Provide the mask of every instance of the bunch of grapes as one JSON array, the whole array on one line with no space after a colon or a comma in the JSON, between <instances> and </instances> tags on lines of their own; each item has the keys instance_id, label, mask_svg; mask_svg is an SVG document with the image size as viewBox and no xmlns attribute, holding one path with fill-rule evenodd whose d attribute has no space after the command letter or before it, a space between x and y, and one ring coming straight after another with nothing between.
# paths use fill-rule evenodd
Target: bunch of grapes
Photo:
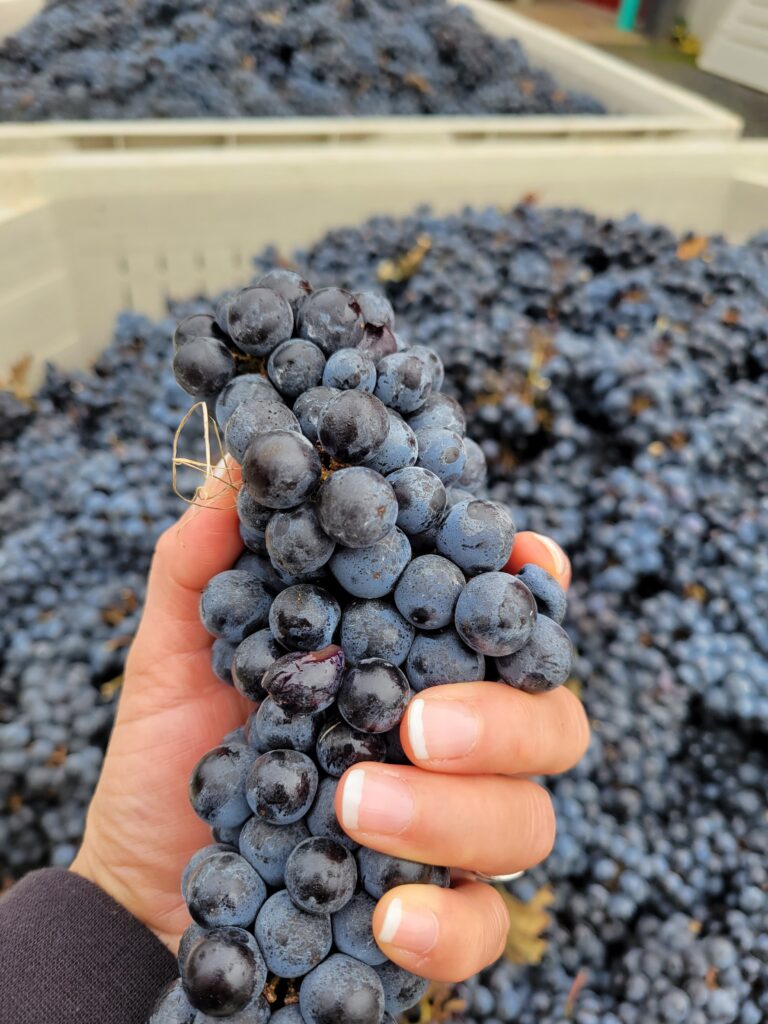
<instances>
[{"instance_id":1,"label":"bunch of grapes","mask_svg":"<svg viewBox=\"0 0 768 1024\"><path fill-rule=\"evenodd\" d=\"M214 673L255 704L246 724L199 760L190 783L191 806L212 829L214 842L194 855L182 877L182 892L193 920L180 945L180 976L158 1003L151 1024L200 1024L221 1017L238 1024L383 1024L420 1001L427 983L387 960L373 939L372 916L378 898L405 882L450 885L449 870L387 856L358 846L340 827L334 810L337 782L352 765L366 761L405 763L398 726L413 692L446 682L495 679L529 692L547 691L567 681L572 647L561 625L567 607L563 590L549 574L530 564L517 575L506 572L516 531L506 507L476 496L485 482L485 459L479 446L466 436L463 409L442 391L443 365L426 346L404 347L395 335L392 306L377 294L313 288L293 271L273 270L257 283L221 303L214 316L196 315L181 321L175 335L174 371L181 386L212 409L227 450L241 465L243 484L236 500L245 552L233 568L214 577L202 593L199 614L213 641Z\"/></svg>"}]
</instances>

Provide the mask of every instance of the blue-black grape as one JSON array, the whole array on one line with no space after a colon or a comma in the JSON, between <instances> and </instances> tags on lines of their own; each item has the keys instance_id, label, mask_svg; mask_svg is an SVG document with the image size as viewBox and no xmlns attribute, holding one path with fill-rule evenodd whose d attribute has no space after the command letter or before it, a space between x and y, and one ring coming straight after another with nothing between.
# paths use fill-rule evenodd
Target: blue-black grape
<instances>
[{"instance_id":1,"label":"blue-black grape","mask_svg":"<svg viewBox=\"0 0 768 1024\"><path fill-rule=\"evenodd\" d=\"M300 1009L306 1024L378 1024L382 1019L384 1012L384 995L381 982L371 967L342 954L333 954L302 981L300 992Z\"/></svg>"},{"instance_id":2,"label":"blue-black grape","mask_svg":"<svg viewBox=\"0 0 768 1024\"><path fill-rule=\"evenodd\" d=\"M269 379L283 397L292 401L308 389L320 385L323 377L326 360L321 350L311 342L304 339L293 339L282 342L269 356L267 367Z\"/></svg>"},{"instance_id":3,"label":"blue-black grape","mask_svg":"<svg viewBox=\"0 0 768 1024\"><path fill-rule=\"evenodd\" d=\"M307 390L294 401L293 411L299 422L303 433L313 444L318 443L319 439L318 431L320 415L325 407L331 399L340 393L339 389L323 386L318 386Z\"/></svg>"},{"instance_id":4,"label":"blue-black grape","mask_svg":"<svg viewBox=\"0 0 768 1024\"><path fill-rule=\"evenodd\" d=\"M229 1016L243 1009L262 989L267 979L267 967L256 942L250 933L238 927L212 929L189 950L182 972L183 987L190 1002L198 1011L219 1017Z\"/></svg>"},{"instance_id":5,"label":"blue-black grape","mask_svg":"<svg viewBox=\"0 0 768 1024\"><path fill-rule=\"evenodd\" d=\"M280 342L291 338L294 324L293 312L289 303L283 296L266 287L254 287L243 289L229 303L227 309L227 322L228 332L240 349L251 355L267 357Z\"/></svg>"},{"instance_id":6,"label":"blue-black grape","mask_svg":"<svg viewBox=\"0 0 768 1024\"><path fill-rule=\"evenodd\" d=\"M394 328L395 320L395 314L391 303L380 292L364 291L355 293L355 298L361 310L366 326Z\"/></svg>"},{"instance_id":7,"label":"blue-black grape","mask_svg":"<svg viewBox=\"0 0 768 1024\"><path fill-rule=\"evenodd\" d=\"M302 652L292 652L281 657L267 670L262 679L262 686L274 699L278 705L291 714L310 714L323 710L332 704L341 682L344 665L343 651L337 647L329 647L323 651L306 653Z\"/></svg>"},{"instance_id":8,"label":"blue-black grape","mask_svg":"<svg viewBox=\"0 0 768 1024\"><path fill-rule=\"evenodd\" d=\"M199 925L209 928L225 926L250 927L267 896L266 886L254 868L236 852L221 851L212 853L197 866L188 878L186 902L191 916Z\"/></svg>"},{"instance_id":9,"label":"blue-black grape","mask_svg":"<svg viewBox=\"0 0 768 1024\"><path fill-rule=\"evenodd\" d=\"M451 395L439 393L432 393L427 399L419 411L409 417L408 421L411 428L415 431L430 429L446 429L464 438L466 430L466 419L464 411L459 402Z\"/></svg>"},{"instance_id":10,"label":"blue-black grape","mask_svg":"<svg viewBox=\"0 0 768 1024\"><path fill-rule=\"evenodd\" d=\"M350 850L356 850L359 845L346 834L339 824L335 809L335 797L338 784L337 778L325 777L320 782L314 803L306 818L306 824L311 834L315 836L324 836L334 839Z\"/></svg>"},{"instance_id":11,"label":"blue-black grape","mask_svg":"<svg viewBox=\"0 0 768 1024\"><path fill-rule=\"evenodd\" d=\"M365 761L384 761L386 757L386 743L382 736L361 732L354 729L342 720L330 721L322 730L316 746L316 755L318 763L325 773L335 778L340 778L349 767Z\"/></svg>"},{"instance_id":12,"label":"blue-black grape","mask_svg":"<svg viewBox=\"0 0 768 1024\"><path fill-rule=\"evenodd\" d=\"M340 910L333 915L332 920L334 942L337 950L373 967L383 963L388 959L375 941L372 926L372 920L377 901L364 892L359 892Z\"/></svg>"},{"instance_id":13,"label":"blue-black grape","mask_svg":"<svg viewBox=\"0 0 768 1024\"><path fill-rule=\"evenodd\" d=\"M413 560L405 569L395 589L394 600L399 611L407 621L420 630L434 630L444 628L453 622L455 608L466 581L460 569L448 559L437 555L422 555Z\"/></svg>"},{"instance_id":14,"label":"blue-black grape","mask_svg":"<svg viewBox=\"0 0 768 1024\"><path fill-rule=\"evenodd\" d=\"M215 748L204 755L197 764L192 774L189 785L190 800L195 813L209 825L227 828L235 828L241 825L250 814L245 791L246 777L257 756L250 748L241 744L227 744Z\"/></svg>"},{"instance_id":15,"label":"blue-black grape","mask_svg":"<svg viewBox=\"0 0 768 1024\"><path fill-rule=\"evenodd\" d=\"M383 539L394 527L397 516L397 503L392 486L379 474L365 467L349 467L333 473L323 484L318 494L318 512L321 524L326 533L343 546L356 548L369 546Z\"/></svg>"},{"instance_id":16,"label":"blue-black grape","mask_svg":"<svg viewBox=\"0 0 768 1024\"><path fill-rule=\"evenodd\" d=\"M276 660L282 656L283 651L268 628L256 632L245 638L236 649L232 669L234 684L237 690L250 700L255 701L261 700L266 694L261 682L265 673Z\"/></svg>"},{"instance_id":17,"label":"blue-black grape","mask_svg":"<svg viewBox=\"0 0 768 1024\"><path fill-rule=\"evenodd\" d=\"M295 651L315 651L325 648L331 643L341 617L341 612L338 602L328 591L311 584L299 584L287 588L274 598L269 613L269 622L273 635L284 648Z\"/></svg>"},{"instance_id":18,"label":"blue-black grape","mask_svg":"<svg viewBox=\"0 0 768 1024\"><path fill-rule=\"evenodd\" d=\"M249 446L257 437L276 431L293 431L299 434L300 428L298 421L290 409L279 400L267 400L259 396L240 403L228 418L224 432L224 442L226 451L242 464Z\"/></svg>"},{"instance_id":19,"label":"blue-black grape","mask_svg":"<svg viewBox=\"0 0 768 1024\"><path fill-rule=\"evenodd\" d=\"M400 858L396 858L361 846L357 854L361 882L366 892L377 901L390 890L400 885L413 884L426 884L431 880L431 866Z\"/></svg>"},{"instance_id":20,"label":"blue-black grape","mask_svg":"<svg viewBox=\"0 0 768 1024\"><path fill-rule=\"evenodd\" d=\"M190 877L203 861L215 853L228 852L237 852L235 848L223 843L215 843L201 848L193 854L184 869L181 880L181 888L182 896L186 903L187 897L187 885Z\"/></svg>"},{"instance_id":21,"label":"blue-black grape","mask_svg":"<svg viewBox=\"0 0 768 1024\"><path fill-rule=\"evenodd\" d=\"M375 393L385 404L403 415L414 413L422 407L432 391L432 373L424 361L406 350L386 356L377 363L377 381Z\"/></svg>"},{"instance_id":22,"label":"blue-black grape","mask_svg":"<svg viewBox=\"0 0 768 1024\"><path fill-rule=\"evenodd\" d=\"M360 307L352 295L340 288L330 287L316 290L305 299L300 308L297 325L299 335L315 343L327 356L342 348L354 348L363 337L364 321Z\"/></svg>"},{"instance_id":23,"label":"blue-black grape","mask_svg":"<svg viewBox=\"0 0 768 1024\"><path fill-rule=\"evenodd\" d=\"M211 664L214 674L223 682L229 685L233 685L232 668L235 653L237 649L236 645L224 639L216 639L213 644L211 650Z\"/></svg>"},{"instance_id":24,"label":"blue-black grape","mask_svg":"<svg viewBox=\"0 0 768 1024\"><path fill-rule=\"evenodd\" d=\"M428 687L455 682L483 680L485 676L485 660L483 655L468 648L452 627L432 632L419 634L414 641L405 663L405 671L413 691L420 691Z\"/></svg>"},{"instance_id":25,"label":"blue-black grape","mask_svg":"<svg viewBox=\"0 0 768 1024\"><path fill-rule=\"evenodd\" d=\"M451 508L437 532L436 544L438 552L451 560L469 575L500 570L507 562L511 553L515 535L515 526L508 512L497 502L476 500L457 503Z\"/></svg>"},{"instance_id":26,"label":"blue-black grape","mask_svg":"<svg viewBox=\"0 0 768 1024\"><path fill-rule=\"evenodd\" d=\"M270 1004L262 994L256 994L242 1010L226 1017L228 1024L267 1024L273 1019ZM195 1019L194 1024L215 1024L222 1019L218 1016L199 1013Z\"/></svg>"},{"instance_id":27,"label":"blue-black grape","mask_svg":"<svg viewBox=\"0 0 768 1024\"><path fill-rule=\"evenodd\" d=\"M278 512L272 515L265 533L265 540L270 559L276 568L285 574L292 575L316 571L326 564L334 551L335 543L322 529L315 508L310 505L303 505L298 508L284 512Z\"/></svg>"},{"instance_id":28,"label":"blue-black grape","mask_svg":"<svg viewBox=\"0 0 768 1024\"><path fill-rule=\"evenodd\" d=\"M321 723L319 715L290 715L275 702L272 697L266 697L254 713L254 722L253 726L260 749L264 752L271 749L292 749L307 753L313 750L319 734Z\"/></svg>"},{"instance_id":29,"label":"blue-black grape","mask_svg":"<svg viewBox=\"0 0 768 1024\"><path fill-rule=\"evenodd\" d=\"M329 400L320 413L318 420L318 438L324 449L334 458L343 463L356 464L366 462L378 451L386 440L389 428L389 419L386 407L373 395L360 390L349 390L341 392Z\"/></svg>"},{"instance_id":30,"label":"blue-black grape","mask_svg":"<svg viewBox=\"0 0 768 1024\"><path fill-rule=\"evenodd\" d=\"M347 904L354 894L357 882L357 866L354 856L345 846L328 837L312 836L295 847L288 859L285 869L285 887L295 905L309 913L316 914L334 914Z\"/></svg>"},{"instance_id":31,"label":"blue-black grape","mask_svg":"<svg viewBox=\"0 0 768 1024\"><path fill-rule=\"evenodd\" d=\"M459 481L464 471L466 456L463 438L453 431L442 428L420 428L416 432L419 453L417 464L433 472L446 484Z\"/></svg>"},{"instance_id":32,"label":"blue-black grape","mask_svg":"<svg viewBox=\"0 0 768 1024\"><path fill-rule=\"evenodd\" d=\"M268 401L279 400L279 395L267 378L259 374L244 374L234 378L221 390L216 400L216 420L220 430L224 430L229 419L240 404L244 402L251 402L255 400Z\"/></svg>"},{"instance_id":33,"label":"blue-black grape","mask_svg":"<svg viewBox=\"0 0 768 1024\"><path fill-rule=\"evenodd\" d=\"M391 409L387 409L388 419L388 428L386 437L380 447L366 461L366 465L371 469L386 476L404 467L414 465L418 457L418 444L415 433L400 414Z\"/></svg>"},{"instance_id":34,"label":"blue-black grape","mask_svg":"<svg viewBox=\"0 0 768 1024\"><path fill-rule=\"evenodd\" d=\"M181 979L176 979L169 984L161 995L149 1019L149 1024L194 1024L197 1011L192 1007L183 989Z\"/></svg>"},{"instance_id":35,"label":"blue-black grape","mask_svg":"<svg viewBox=\"0 0 768 1024\"><path fill-rule=\"evenodd\" d=\"M270 971L280 978L301 978L323 961L330 951L332 944L331 916L323 914L310 914L295 905L287 891L283 890L271 896L265 903L257 917L254 929L255 936Z\"/></svg>"},{"instance_id":36,"label":"blue-black grape","mask_svg":"<svg viewBox=\"0 0 768 1024\"><path fill-rule=\"evenodd\" d=\"M236 366L232 354L224 343L220 339L195 337L189 340L178 349L173 359L173 369L176 380L185 391L198 398L217 395L236 374Z\"/></svg>"},{"instance_id":37,"label":"blue-black grape","mask_svg":"<svg viewBox=\"0 0 768 1024\"><path fill-rule=\"evenodd\" d=\"M320 478L321 464L317 453L309 441L300 434L282 430L260 435L249 446L244 457L242 467L243 480L255 501L262 505L275 509L291 508L301 504L314 490Z\"/></svg>"},{"instance_id":38,"label":"blue-black grape","mask_svg":"<svg viewBox=\"0 0 768 1024\"><path fill-rule=\"evenodd\" d=\"M401 665L407 656L415 635L415 629L388 600L355 600L348 604L342 614L340 640L348 664L355 665L367 658L380 658L394 665Z\"/></svg>"},{"instance_id":39,"label":"blue-black grape","mask_svg":"<svg viewBox=\"0 0 768 1024\"><path fill-rule=\"evenodd\" d=\"M216 323L214 317L208 314L197 313L183 318L177 325L173 335L174 351L190 340L200 338L215 338L226 342L226 336Z\"/></svg>"},{"instance_id":40,"label":"blue-black grape","mask_svg":"<svg viewBox=\"0 0 768 1024\"><path fill-rule=\"evenodd\" d=\"M529 563L523 566L517 576L530 590L536 600L537 610L561 626L567 610L567 600L564 590L557 580L544 569L538 565Z\"/></svg>"},{"instance_id":41,"label":"blue-black grape","mask_svg":"<svg viewBox=\"0 0 768 1024\"><path fill-rule=\"evenodd\" d=\"M338 709L345 720L352 728L369 733L384 733L394 728L401 719L409 700L410 691L407 679L399 668L378 658L370 658L346 669L337 698Z\"/></svg>"},{"instance_id":42,"label":"blue-black grape","mask_svg":"<svg viewBox=\"0 0 768 1024\"><path fill-rule=\"evenodd\" d=\"M387 479L394 489L398 504L397 526L408 534L420 534L438 526L442 520L447 504L446 489L438 476L424 467L410 466L398 470L388 475Z\"/></svg>"},{"instance_id":43,"label":"blue-black grape","mask_svg":"<svg viewBox=\"0 0 768 1024\"><path fill-rule=\"evenodd\" d=\"M445 369L442 360L434 348L424 345L413 345L408 347L406 351L410 356L415 357L422 361L428 370L432 381L432 393L438 393L443 385L445 377Z\"/></svg>"},{"instance_id":44,"label":"blue-black grape","mask_svg":"<svg viewBox=\"0 0 768 1024\"><path fill-rule=\"evenodd\" d=\"M291 307L295 318L303 301L312 291L312 285L296 271L278 267L270 270L256 281L256 286L270 289L276 292L286 299Z\"/></svg>"},{"instance_id":45,"label":"blue-black grape","mask_svg":"<svg viewBox=\"0 0 768 1024\"><path fill-rule=\"evenodd\" d=\"M304 1020L299 1009L298 1004L291 1004L283 1007L271 1016L271 1024L305 1024Z\"/></svg>"},{"instance_id":46,"label":"blue-black grape","mask_svg":"<svg viewBox=\"0 0 768 1024\"><path fill-rule=\"evenodd\" d=\"M457 482L461 487L477 489L485 484L487 475L487 464L485 456L480 446L468 436L464 438L465 461L464 468Z\"/></svg>"},{"instance_id":47,"label":"blue-black grape","mask_svg":"<svg viewBox=\"0 0 768 1024\"><path fill-rule=\"evenodd\" d=\"M512 654L526 644L534 628L537 615L535 599L526 586L516 577L500 571L478 575L469 581L459 596L456 606L454 619L456 630L467 645L484 655L497 657Z\"/></svg>"},{"instance_id":48,"label":"blue-black grape","mask_svg":"<svg viewBox=\"0 0 768 1024\"><path fill-rule=\"evenodd\" d=\"M343 390L358 390L373 393L377 381L376 367L372 358L365 352L355 349L341 349L332 354L329 358L323 370L322 382L325 387Z\"/></svg>"},{"instance_id":49,"label":"blue-black grape","mask_svg":"<svg viewBox=\"0 0 768 1024\"><path fill-rule=\"evenodd\" d=\"M257 816L272 824L290 824L299 820L307 813L315 797L319 780L317 767L307 755L297 751L285 749L268 751L254 760L246 780L246 797L248 805Z\"/></svg>"},{"instance_id":50,"label":"blue-black grape","mask_svg":"<svg viewBox=\"0 0 768 1024\"><path fill-rule=\"evenodd\" d=\"M283 888L285 883L285 866L292 850L310 835L307 826L303 820L288 824L272 824L254 815L245 822L240 833L239 844L240 853L271 888Z\"/></svg>"},{"instance_id":51,"label":"blue-black grape","mask_svg":"<svg viewBox=\"0 0 768 1024\"><path fill-rule=\"evenodd\" d=\"M266 625L272 598L266 588L250 574L241 570L228 570L213 577L203 591L200 601L200 616L204 626L215 637L234 643L239 643L247 636Z\"/></svg>"},{"instance_id":52,"label":"blue-black grape","mask_svg":"<svg viewBox=\"0 0 768 1024\"><path fill-rule=\"evenodd\" d=\"M386 1011L396 1017L419 1002L427 991L429 984L427 980L412 973L391 962L374 967L384 990Z\"/></svg>"},{"instance_id":53,"label":"blue-black grape","mask_svg":"<svg viewBox=\"0 0 768 1024\"><path fill-rule=\"evenodd\" d=\"M572 647L570 639L564 629L552 620L540 614L537 618L530 637L525 645L516 652L496 660L499 676L511 686L532 693L551 690L565 683L570 675L572 663Z\"/></svg>"},{"instance_id":54,"label":"blue-black grape","mask_svg":"<svg viewBox=\"0 0 768 1024\"><path fill-rule=\"evenodd\" d=\"M384 538L369 546L352 548L339 546L330 560L330 570L337 581L347 593L355 597L372 599L384 597L393 590L401 574L408 564L411 554L411 546L405 534L399 528L393 528Z\"/></svg>"}]
</instances>

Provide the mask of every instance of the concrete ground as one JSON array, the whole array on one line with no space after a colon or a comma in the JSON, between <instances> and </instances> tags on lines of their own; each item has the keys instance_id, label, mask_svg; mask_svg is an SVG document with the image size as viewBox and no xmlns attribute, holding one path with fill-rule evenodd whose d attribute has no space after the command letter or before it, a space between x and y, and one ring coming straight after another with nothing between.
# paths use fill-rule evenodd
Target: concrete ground
<instances>
[{"instance_id":1,"label":"concrete ground","mask_svg":"<svg viewBox=\"0 0 768 1024\"><path fill-rule=\"evenodd\" d=\"M728 81L700 70L692 57L663 41L652 41L638 32L620 32L615 26L615 15L611 12L578 0L501 0L516 12L596 46L643 69L699 94L739 114L745 121L745 136L768 137L768 95Z\"/></svg>"}]
</instances>

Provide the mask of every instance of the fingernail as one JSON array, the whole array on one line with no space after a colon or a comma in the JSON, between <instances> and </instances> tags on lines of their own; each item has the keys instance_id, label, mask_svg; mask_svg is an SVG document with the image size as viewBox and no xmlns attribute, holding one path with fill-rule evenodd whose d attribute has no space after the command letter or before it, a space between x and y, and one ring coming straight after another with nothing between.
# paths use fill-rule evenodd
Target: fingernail
<instances>
[{"instance_id":1,"label":"fingernail","mask_svg":"<svg viewBox=\"0 0 768 1024\"><path fill-rule=\"evenodd\" d=\"M342 825L348 830L394 835L404 832L412 820L415 812L415 803L409 786L396 776L367 771L361 768L354 768L344 781L341 805Z\"/></svg>"},{"instance_id":2,"label":"fingernail","mask_svg":"<svg viewBox=\"0 0 768 1024\"><path fill-rule=\"evenodd\" d=\"M223 456L207 475L205 482L200 490L201 497L205 500L221 493L222 489L221 484L229 479L230 474L226 455Z\"/></svg>"},{"instance_id":3,"label":"fingernail","mask_svg":"<svg viewBox=\"0 0 768 1024\"><path fill-rule=\"evenodd\" d=\"M439 925L435 914L428 908L407 906L399 897L390 901L383 921L377 936L380 943L394 946L411 954L422 956L430 952L436 945L439 934Z\"/></svg>"},{"instance_id":4,"label":"fingernail","mask_svg":"<svg viewBox=\"0 0 768 1024\"><path fill-rule=\"evenodd\" d=\"M425 700L417 697L409 706L407 724L409 740L415 756L418 760L449 760L467 756L477 744L480 734L480 721L473 709L459 701Z\"/></svg>"},{"instance_id":5,"label":"fingernail","mask_svg":"<svg viewBox=\"0 0 768 1024\"><path fill-rule=\"evenodd\" d=\"M555 574L559 577L567 574L569 566L568 559L563 550L552 538L536 533L535 535L550 554L553 560L553 566L555 570Z\"/></svg>"}]
</instances>

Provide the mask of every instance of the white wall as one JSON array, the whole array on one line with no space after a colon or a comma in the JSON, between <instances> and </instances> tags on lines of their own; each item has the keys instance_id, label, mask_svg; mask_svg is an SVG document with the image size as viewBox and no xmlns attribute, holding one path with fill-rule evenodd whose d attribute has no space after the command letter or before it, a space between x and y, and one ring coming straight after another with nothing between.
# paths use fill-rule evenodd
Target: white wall
<instances>
[{"instance_id":1,"label":"white wall","mask_svg":"<svg viewBox=\"0 0 768 1024\"><path fill-rule=\"evenodd\" d=\"M690 31L704 43L708 40L716 25L730 5L730 0L685 0L682 12L687 21Z\"/></svg>"}]
</instances>

